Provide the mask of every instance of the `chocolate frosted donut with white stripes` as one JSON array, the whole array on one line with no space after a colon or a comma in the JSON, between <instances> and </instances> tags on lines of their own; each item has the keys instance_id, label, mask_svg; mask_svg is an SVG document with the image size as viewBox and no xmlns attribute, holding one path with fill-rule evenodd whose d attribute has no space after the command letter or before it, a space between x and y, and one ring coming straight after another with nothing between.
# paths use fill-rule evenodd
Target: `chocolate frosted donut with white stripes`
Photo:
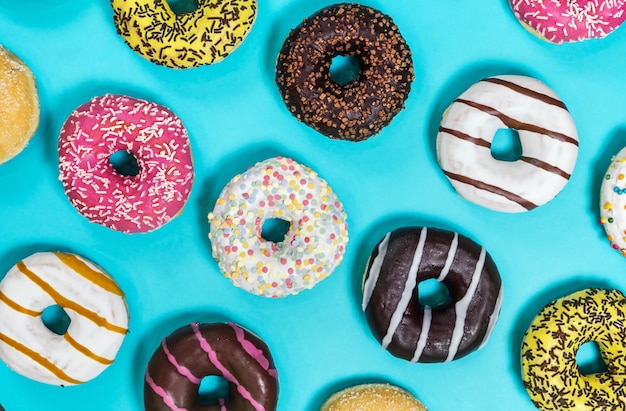
<instances>
[{"instance_id":1,"label":"chocolate frosted donut with white stripes","mask_svg":"<svg viewBox=\"0 0 626 411\"><path fill-rule=\"evenodd\" d=\"M276 409L278 396L278 376L268 347L261 339L234 323L193 323L178 329L162 340L160 345L149 362L145 375L144 394L145 411L169 411L192 410L215 411L235 410L240 411L271 411ZM224 398L219 398L210 404L201 403L199 396L200 381L207 376L216 376L224 378L228 383L228 395Z\"/></svg>"},{"instance_id":2,"label":"chocolate frosted donut with white stripes","mask_svg":"<svg viewBox=\"0 0 626 411\"><path fill-rule=\"evenodd\" d=\"M112 278L99 267L78 255L58 252L40 252L29 256L12 267L0 284L0 359L15 371L31 379L48 384L64 386L81 384L94 378L112 364L127 332L129 316L123 292ZM43 323L42 314L47 307L58 306L69 316L70 322L65 332L58 334Z\"/></svg>"},{"instance_id":3,"label":"chocolate frosted donut with white stripes","mask_svg":"<svg viewBox=\"0 0 626 411\"><path fill-rule=\"evenodd\" d=\"M372 332L385 349L395 356L413 362L431 363L436 362L448 362L463 357L486 344L493 330L498 317L502 301L502 283L497 267L485 248L468 238L456 233L435 228L419 227L404 227L386 234L373 251L368 262L364 278L362 307ZM431 278L443 284L449 295L446 301L434 306L420 305L417 285Z\"/></svg>"},{"instance_id":4,"label":"chocolate frosted donut with white stripes","mask_svg":"<svg viewBox=\"0 0 626 411\"><path fill-rule=\"evenodd\" d=\"M539 80L524 76L504 75L484 79L473 85L453 102L443 115L437 138L437 154L439 163L444 173L461 197L487 208L503 212L522 212L531 210L552 200L564 187L572 174L578 154L578 136L574 122L565 105L553 90ZM498 129L511 129L517 131L521 148L521 156L513 162L494 158L491 150L494 137Z\"/></svg>"}]
</instances>

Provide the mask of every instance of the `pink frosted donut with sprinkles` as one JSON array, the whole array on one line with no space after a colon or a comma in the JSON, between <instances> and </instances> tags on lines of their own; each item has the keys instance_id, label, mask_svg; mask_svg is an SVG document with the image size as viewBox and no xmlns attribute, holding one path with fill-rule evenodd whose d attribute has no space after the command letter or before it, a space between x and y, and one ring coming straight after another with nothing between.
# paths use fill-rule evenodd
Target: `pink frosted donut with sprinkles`
<instances>
[{"instance_id":1,"label":"pink frosted donut with sprinkles","mask_svg":"<svg viewBox=\"0 0 626 411\"><path fill-rule=\"evenodd\" d=\"M527 30L545 40L557 44L580 41L597 38L603 38L618 28L626 18L626 2L622 0L509 0L516 17Z\"/></svg>"},{"instance_id":2,"label":"pink frosted donut with sprinkles","mask_svg":"<svg viewBox=\"0 0 626 411\"><path fill-rule=\"evenodd\" d=\"M146 411L186 411L191 410L224 411L230 410L245 411L272 411L276 409L278 398L278 375L269 348L261 339L238 325L231 323L194 323L180 328L162 340L147 366L144 387L144 405ZM226 396L207 401L199 396L200 384L203 378L209 376L222 377L228 384L228 392Z\"/></svg>"},{"instance_id":3,"label":"pink frosted donut with sprinkles","mask_svg":"<svg viewBox=\"0 0 626 411\"><path fill-rule=\"evenodd\" d=\"M147 101L120 95L107 94L93 99L77 108L68 118L62 128L58 145L60 178L71 204L84 216L92 222L126 233L145 233L159 228L181 212L190 194L194 178L194 174L191 150L187 132L181 120L166 107ZM121 155L123 161L119 165L113 161L116 155Z\"/></svg>"},{"instance_id":4,"label":"pink frosted donut with sprinkles","mask_svg":"<svg viewBox=\"0 0 626 411\"><path fill-rule=\"evenodd\" d=\"M217 201L213 212L209 214L210 230L209 237L212 244L212 253L224 275L237 286L251 293L266 297L282 297L296 294L305 289L309 289L331 274L342 261L348 240L347 215L341 202L328 184L311 169L289 158L275 157L258 163L243 173L234 177L223 190ZM283 238L264 238L263 229L268 220L279 220L289 226Z\"/></svg>"}]
</instances>

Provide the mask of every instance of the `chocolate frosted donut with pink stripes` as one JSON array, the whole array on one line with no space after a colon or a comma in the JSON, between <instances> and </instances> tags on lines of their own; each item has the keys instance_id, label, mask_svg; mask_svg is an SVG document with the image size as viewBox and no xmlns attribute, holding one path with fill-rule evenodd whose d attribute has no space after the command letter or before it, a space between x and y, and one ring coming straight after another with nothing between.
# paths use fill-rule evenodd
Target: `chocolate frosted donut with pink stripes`
<instances>
[{"instance_id":1,"label":"chocolate frosted donut with pink stripes","mask_svg":"<svg viewBox=\"0 0 626 411\"><path fill-rule=\"evenodd\" d=\"M148 364L145 376L144 395L145 411L177 411L188 410L221 411L231 410L244 411L270 411L276 409L278 394L278 376L269 349L263 341L248 331L233 323L192 323L175 331L163 340ZM219 398L212 404L205 404L200 401L199 390L201 379L207 376L216 376L224 378L228 383L228 394L226 398Z\"/></svg>"},{"instance_id":2,"label":"chocolate frosted donut with pink stripes","mask_svg":"<svg viewBox=\"0 0 626 411\"><path fill-rule=\"evenodd\" d=\"M578 135L573 119L562 100L544 83L531 77L512 75L504 75L484 79L473 85L453 102L443 115L437 137L437 154L439 163L444 173L461 197L487 208L503 212L523 212L531 210L552 200L564 187L572 174L578 156ZM511 129L517 131L522 155L512 160L495 158L492 152L492 144L498 129Z\"/></svg>"},{"instance_id":3,"label":"chocolate frosted donut with pink stripes","mask_svg":"<svg viewBox=\"0 0 626 411\"><path fill-rule=\"evenodd\" d=\"M502 301L502 287L500 275L494 262L485 249L470 239L457 233L434 228L420 227L405 227L386 234L373 251L368 262L364 278L362 307L372 332L385 349L395 356L413 362L431 363L436 362L448 362L463 357L486 344L496 324ZM433 279L441 283L449 296L436 304L429 305L419 304L419 283Z\"/></svg>"}]
</instances>

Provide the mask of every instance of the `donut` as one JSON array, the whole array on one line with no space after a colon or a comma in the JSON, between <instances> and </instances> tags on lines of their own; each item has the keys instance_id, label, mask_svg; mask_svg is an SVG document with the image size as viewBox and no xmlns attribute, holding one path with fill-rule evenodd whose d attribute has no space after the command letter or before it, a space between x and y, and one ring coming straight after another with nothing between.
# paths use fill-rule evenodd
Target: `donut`
<instances>
[{"instance_id":1,"label":"donut","mask_svg":"<svg viewBox=\"0 0 626 411\"><path fill-rule=\"evenodd\" d=\"M310 289L320 281L329 276L342 261L348 240L347 215L341 202L328 184L311 169L291 159L278 156L258 163L243 173L234 177L223 189L212 212L208 216L210 227L209 237L212 245L212 253L222 272L235 285L250 293L265 297L281 297L297 294L303 290ZM283 241L276 242L262 238L262 228L267 219L279 219L289 223L289 228Z\"/></svg>"},{"instance_id":2,"label":"donut","mask_svg":"<svg viewBox=\"0 0 626 411\"><path fill-rule=\"evenodd\" d=\"M191 68L215 63L224 59L244 41L255 21L257 10L257 0L198 0L196 9L188 13L178 14L174 12L166 0L111 0L114 13L113 17L117 32L131 49L151 62L173 68Z\"/></svg>"},{"instance_id":3,"label":"donut","mask_svg":"<svg viewBox=\"0 0 626 411\"><path fill-rule=\"evenodd\" d=\"M606 232L607 236L612 248L619 251L622 255L626 256L626 195L626 182L624 179L626 175L626 147L624 147L613 157L602 182L600 193L600 208L601 222Z\"/></svg>"},{"instance_id":4,"label":"donut","mask_svg":"<svg viewBox=\"0 0 626 411\"><path fill-rule=\"evenodd\" d=\"M35 133L39 124L40 114L39 100L34 75L26 64L10 51L0 46L0 131L0 164L7 162L22 151Z\"/></svg>"},{"instance_id":5,"label":"donut","mask_svg":"<svg viewBox=\"0 0 626 411\"><path fill-rule=\"evenodd\" d=\"M461 197L489 209L511 213L529 211L552 200L565 186L573 171L578 153L578 136L574 122L565 105L551 89L539 80L525 76L503 75L483 79L470 87L451 104L442 117L436 143L438 161L445 175ZM498 129L511 129L518 132L522 152L521 157L515 161L498 160L490 153L493 140Z\"/></svg>"},{"instance_id":6,"label":"donut","mask_svg":"<svg viewBox=\"0 0 626 411\"><path fill-rule=\"evenodd\" d=\"M353 411L355 410L364 411L398 410L407 411L426 411L426 407L411 394L403 389L389 384L364 384L351 387L345 389L332 395L322 406L320 411Z\"/></svg>"},{"instance_id":7,"label":"donut","mask_svg":"<svg viewBox=\"0 0 626 411\"><path fill-rule=\"evenodd\" d=\"M129 317L124 294L115 281L98 266L77 254L58 252L38 252L20 261L10 269L0 284L0 359L16 372L35 381L53 385L66 386L82 384L95 378L111 365L127 333ZM54 306L60 306L70 319L69 328L60 336L43 324L42 315L45 309Z\"/></svg>"},{"instance_id":8,"label":"donut","mask_svg":"<svg viewBox=\"0 0 626 411\"><path fill-rule=\"evenodd\" d=\"M222 323L195 323L179 328L170 335L164 338L147 365L144 388L144 403L146 411L194 410L221 411L227 410L250 411L271 411L276 409L278 394L278 376L268 347L262 340L248 331L231 322L226 324ZM199 386L202 379L207 376L217 376L225 379L228 383L228 394L226 398L219 398L215 404L199 406Z\"/></svg>"},{"instance_id":9,"label":"donut","mask_svg":"<svg viewBox=\"0 0 626 411\"><path fill-rule=\"evenodd\" d=\"M383 348L395 356L408 361L425 363L446 362L461 358L484 346L492 333L500 311L502 300L502 284L496 265L485 249L468 238L456 233L435 228L419 227L403 227L387 233L374 249L369 259L364 277L362 307L372 332ZM446 302L433 307L421 305L418 299L418 284L433 278L444 285L450 297Z\"/></svg>"},{"instance_id":10,"label":"donut","mask_svg":"<svg viewBox=\"0 0 626 411\"><path fill-rule=\"evenodd\" d=\"M292 31L284 42L277 61L276 82L287 108L298 119L329 138L353 141L362 141L378 133L403 109L414 79L413 63L410 50L399 30L390 17L375 9L357 4L341 3L324 8L306 19ZM330 67L335 56L351 56L358 59L360 68L358 76L346 84L341 84L331 78Z\"/></svg>"},{"instance_id":11,"label":"donut","mask_svg":"<svg viewBox=\"0 0 626 411\"><path fill-rule=\"evenodd\" d=\"M190 194L194 178L193 164L189 138L181 120L166 107L140 99L119 95L106 94L95 98L77 108L66 121L61 131L58 146L60 179L71 204L89 221L126 233L143 233L155 230L168 222L181 212ZM125 153L133 157L137 164L138 172L129 174L117 170L111 162L111 156L118 153Z\"/></svg>"},{"instance_id":12,"label":"donut","mask_svg":"<svg viewBox=\"0 0 626 411\"><path fill-rule=\"evenodd\" d=\"M615 411L624 409L626 364L625 350L626 332L625 324L626 316L626 298L620 291L613 289L588 288L574 293L551 302L542 309L532 322L524 336L521 348L521 363L523 383L533 403L541 410L572 410L583 411L600 410ZM587 342L596 342L608 371L590 374L581 373L577 364L576 355L579 348Z\"/></svg>"},{"instance_id":13,"label":"donut","mask_svg":"<svg viewBox=\"0 0 626 411\"><path fill-rule=\"evenodd\" d=\"M626 2L620 0L509 0L515 16L526 29L543 40L557 44L603 38L618 28L626 18Z\"/></svg>"}]
</instances>

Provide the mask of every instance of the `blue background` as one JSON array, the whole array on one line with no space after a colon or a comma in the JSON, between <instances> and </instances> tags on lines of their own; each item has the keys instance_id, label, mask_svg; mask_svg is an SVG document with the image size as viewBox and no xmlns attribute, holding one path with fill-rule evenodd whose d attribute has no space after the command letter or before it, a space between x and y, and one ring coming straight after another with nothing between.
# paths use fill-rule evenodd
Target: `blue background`
<instances>
[{"instance_id":1,"label":"blue background","mask_svg":"<svg viewBox=\"0 0 626 411\"><path fill-rule=\"evenodd\" d=\"M64 250L79 253L105 268L126 292L131 317L130 330L115 363L96 379L79 387L59 388L30 381L0 364L0 401L7 410L143 410L143 369L162 337L190 321L236 321L260 335L271 348L280 377L279 411L315 411L331 392L359 382L388 381L408 388L432 410L534 410L522 385L518 363L521 338L533 316L550 300L586 286L626 288L625 258L610 248L599 222L598 186L613 154L626 144L626 27L604 39L560 46L545 43L524 31L504 0L469 0L420 2L371 0L364 2L392 16L412 49L416 76L406 107L380 135L361 143L332 141L295 120L286 109L274 83L275 60L283 40L300 21L331 1L261 0L256 23L244 44L220 64L182 71L156 66L132 52L116 33L109 1L1 0L0 5L0 43L17 54L34 70L41 101L41 122L37 133L22 154L0 167L0 279L14 263L36 251ZM362 274L370 251L388 230L413 224L443 227L469 236L486 247L500 269L505 290L502 312L490 342L481 350L449 364L411 364L390 355L374 339L360 309ZM580 140L579 159L569 184L552 202L526 214L500 214L467 202L455 193L436 164L435 139L440 117L449 103L476 80L495 74L527 74L548 83L566 102L577 124ZM183 214L157 231L143 235L126 235L89 223L71 207L58 180L56 145L60 128L72 110L92 97L109 92L126 94L167 105L182 118L190 134L196 169L195 185ZM262 299L239 290L222 276L210 254L207 217L225 183L257 161L276 155L290 156L316 170L337 191L349 215L350 240L344 262L333 275L312 290L281 300Z\"/></svg>"}]
</instances>

